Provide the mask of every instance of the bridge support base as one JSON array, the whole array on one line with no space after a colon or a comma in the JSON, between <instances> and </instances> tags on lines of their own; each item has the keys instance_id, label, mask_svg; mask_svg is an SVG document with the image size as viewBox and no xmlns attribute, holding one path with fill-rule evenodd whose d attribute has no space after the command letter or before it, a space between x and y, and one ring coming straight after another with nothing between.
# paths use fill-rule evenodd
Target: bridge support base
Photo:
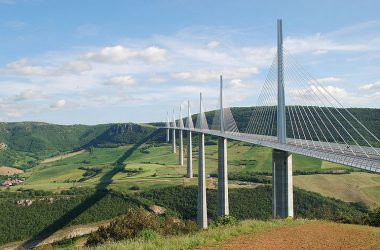
<instances>
[{"instance_id":1,"label":"bridge support base","mask_svg":"<svg viewBox=\"0 0 380 250\"><path fill-rule=\"evenodd\" d=\"M220 216L229 215L229 211L228 188L228 183L227 160L227 139L220 137L218 141L218 181L217 200L217 212L218 216Z\"/></svg>"},{"instance_id":2,"label":"bridge support base","mask_svg":"<svg viewBox=\"0 0 380 250\"><path fill-rule=\"evenodd\" d=\"M186 174L187 178L193 178L192 160L192 132L190 131L188 131L188 135L187 152L187 172Z\"/></svg>"},{"instance_id":3,"label":"bridge support base","mask_svg":"<svg viewBox=\"0 0 380 250\"><path fill-rule=\"evenodd\" d=\"M170 140L170 130L168 129L166 129L166 142L169 142Z\"/></svg>"},{"instance_id":4,"label":"bridge support base","mask_svg":"<svg viewBox=\"0 0 380 250\"><path fill-rule=\"evenodd\" d=\"M205 164L204 140L204 135L202 132L199 136L199 152L198 179L198 190L197 211L197 223L199 227L203 229L207 229L208 225L207 218L207 210L206 189Z\"/></svg>"},{"instance_id":5,"label":"bridge support base","mask_svg":"<svg viewBox=\"0 0 380 250\"><path fill-rule=\"evenodd\" d=\"M183 152L183 131L181 130L179 130L179 165L182 166L183 166L183 161L184 163L183 157L184 159Z\"/></svg>"},{"instance_id":6,"label":"bridge support base","mask_svg":"<svg viewBox=\"0 0 380 250\"><path fill-rule=\"evenodd\" d=\"M293 205L293 188L292 165L292 154L288 152L279 150L273 149L272 162L272 195L273 193L272 202L272 209L273 218L285 218L294 216Z\"/></svg>"},{"instance_id":7,"label":"bridge support base","mask_svg":"<svg viewBox=\"0 0 380 250\"><path fill-rule=\"evenodd\" d=\"M174 128L172 131L172 151L175 155L176 151L176 133Z\"/></svg>"}]
</instances>

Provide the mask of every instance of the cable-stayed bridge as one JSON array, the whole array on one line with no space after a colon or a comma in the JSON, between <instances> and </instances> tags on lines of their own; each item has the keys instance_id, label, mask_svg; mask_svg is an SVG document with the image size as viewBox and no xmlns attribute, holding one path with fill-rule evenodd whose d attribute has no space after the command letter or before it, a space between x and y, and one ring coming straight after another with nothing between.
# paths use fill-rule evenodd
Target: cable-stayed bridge
<instances>
[{"instance_id":1,"label":"cable-stayed bridge","mask_svg":"<svg viewBox=\"0 0 380 250\"><path fill-rule=\"evenodd\" d=\"M183 131L187 132L187 178L193 178L192 163L192 133L197 133L199 137L198 174L198 223L200 227L207 228L206 190L204 143L204 135L218 136L218 215L229 215L228 198L227 147L227 139L235 140L273 148L272 169L273 197L273 218L293 217L292 153L308 156L373 172L380 173L380 139L366 127L350 110L345 108L333 93L311 76L305 68L283 47L282 34L282 23L279 19L277 25L277 52L274 58L256 104L253 108L252 114L246 128L238 128L231 111L228 107L224 107L222 75L220 79L220 86L219 107L215 112L211 126L208 124L203 106L202 94L200 94L199 112L194 126L189 103L184 123L181 109L177 120L173 109L173 119L171 123L168 116L165 128L167 132L167 141L169 142L171 129L172 137L173 153L176 153L176 130L179 134L179 166L184 164Z\"/></svg>"}]
</instances>

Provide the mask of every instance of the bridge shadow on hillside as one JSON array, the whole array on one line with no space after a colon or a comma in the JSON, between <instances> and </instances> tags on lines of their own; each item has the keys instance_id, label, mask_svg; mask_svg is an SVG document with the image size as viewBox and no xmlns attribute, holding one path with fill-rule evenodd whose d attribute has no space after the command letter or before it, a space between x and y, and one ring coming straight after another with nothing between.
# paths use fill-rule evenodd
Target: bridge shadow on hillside
<instances>
[{"instance_id":1,"label":"bridge shadow on hillside","mask_svg":"<svg viewBox=\"0 0 380 250\"><path fill-rule=\"evenodd\" d=\"M33 248L51 236L56 232L72 222L75 219L102 199L110 192L107 188L112 182L112 178L118 173L124 169L123 162L131 156L135 150L139 148L143 144L149 141L157 135L159 131L157 130L152 133L146 137L141 140L132 147L126 151L123 155L114 162L114 168L107 173L101 177L99 182L95 188L96 190L94 194L89 197L80 204L75 207L62 216L51 224L36 234L35 236L23 243L21 247L28 249Z\"/></svg>"}]
</instances>

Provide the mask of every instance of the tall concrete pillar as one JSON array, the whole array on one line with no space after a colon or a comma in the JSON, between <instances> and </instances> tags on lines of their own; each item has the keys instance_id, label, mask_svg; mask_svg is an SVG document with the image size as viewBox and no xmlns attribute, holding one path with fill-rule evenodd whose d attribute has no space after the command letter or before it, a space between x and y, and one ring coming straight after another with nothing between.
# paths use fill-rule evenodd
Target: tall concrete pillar
<instances>
[{"instance_id":1,"label":"tall concrete pillar","mask_svg":"<svg viewBox=\"0 0 380 250\"><path fill-rule=\"evenodd\" d=\"M185 175L189 178L193 178L192 160L192 132L190 131L188 131L188 135L187 152L187 175Z\"/></svg>"},{"instance_id":2,"label":"tall concrete pillar","mask_svg":"<svg viewBox=\"0 0 380 250\"><path fill-rule=\"evenodd\" d=\"M217 210L218 216L229 215L229 211L228 188L228 184L227 161L227 139L220 137L218 141L218 179L217 202Z\"/></svg>"},{"instance_id":3,"label":"tall concrete pillar","mask_svg":"<svg viewBox=\"0 0 380 250\"><path fill-rule=\"evenodd\" d=\"M293 190L292 167L292 157L291 153L274 149L272 156L272 199L272 210L273 218L281 218L292 217L294 216L293 205ZM277 131L278 143L282 144L286 144L286 109L285 94L283 70L283 46L282 25L282 21L278 19L277 24L278 45L277 46L278 67L277 96Z\"/></svg>"},{"instance_id":4,"label":"tall concrete pillar","mask_svg":"<svg viewBox=\"0 0 380 250\"><path fill-rule=\"evenodd\" d=\"M207 218L207 210L206 189L206 185L205 166L205 162L204 141L204 135L202 132L199 136L199 152L198 179L198 190L197 211L197 223L199 227L203 229L207 229L208 225Z\"/></svg>"},{"instance_id":5,"label":"tall concrete pillar","mask_svg":"<svg viewBox=\"0 0 380 250\"><path fill-rule=\"evenodd\" d=\"M166 129L166 142L169 142L170 140L170 129Z\"/></svg>"},{"instance_id":6,"label":"tall concrete pillar","mask_svg":"<svg viewBox=\"0 0 380 250\"><path fill-rule=\"evenodd\" d=\"M179 131L179 165L182 166L183 166L183 131L181 128Z\"/></svg>"},{"instance_id":7,"label":"tall concrete pillar","mask_svg":"<svg viewBox=\"0 0 380 250\"><path fill-rule=\"evenodd\" d=\"M175 155L176 152L176 135L175 128L173 128L172 131L172 150Z\"/></svg>"},{"instance_id":8,"label":"tall concrete pillar","mask_svg":"<svg viewBox=\"0 0 380 250\"><path fill-rule=\"evenodd\" d=\"M273 149L272 162L272 200L272 212L273 218L285 218L294 216L293 203L293 190L292 167L292 154L288 152L279 150Z\"/></svg>"},{"instance_id":9,"label":"tall concrete pillar","mask_svg":"<svg viewBox=\"0 0 380 250\"><path fill-rule=\"evenodd\" d=\"M229 210L228 187L228 183L227 160L227 140L223 137L218 138L218 179L217 202L217 212L218 216L229 215ZM224 109L223 104L223 83L222 76L220 76L220 132L225 133Z\"/></svg>"}]
</instances>

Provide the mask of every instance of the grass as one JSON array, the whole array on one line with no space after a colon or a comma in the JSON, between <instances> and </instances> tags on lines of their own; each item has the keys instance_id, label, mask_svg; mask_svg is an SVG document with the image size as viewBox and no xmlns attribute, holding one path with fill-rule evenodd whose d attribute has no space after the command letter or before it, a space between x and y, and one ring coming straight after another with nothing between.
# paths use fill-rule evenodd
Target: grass
<instances>
[{"instance_id":1,"label":"grass","mask_svg":"<svg viewBox=\"0 0 380 250\"><path fill-rule=\"evenodd\" d=\"M86 152L56 161L42 164L25 172L20 176L28 178L22 186L11 187L12 190L23 188L57 191L81 186L90 187L95 187L103 176L107 175L114 167L115 162L133 145L128 145L115 148L93 148L92 152ZM140 150L144 145L134 151L124 162L126 169L143 169L141 173L130 176L124 172L120 172L113 176L109 188L126 193L137 192L129 190L133 186L137 186L142 190L152 189L175 185L189 185L196 184L196 179L183 179L186 167L178 167L178 154L171 153L171 144L161 144L144 150ZM370 206L380 203L380 177L374 174L362 173L354 173L345 175L320 175L294 176L294 182L296 186L310 191L318 192L324 195L341 199L347 201L361 201ZM254 146L239 142L228 142L228 158L229 172L271 173L272 149ZM347 167L299 155L293 154L293 171L315 171L327 169L346 169ZM206 174L217 173L217 145L208 145L206 149ZM102 172L84 181L79 182L85 172L81 167L92 168L101 168ZM197 174L197 148L194 144L193 153L193 172ZM185 160L186 166L186 153Z\"/></svg>"},{"instance_id":2,"label":"grass","mask_svg":"<svg viewBox=\"0 0 380 250\"><path fill-rule=\"evenodd\" d=\"M359 172L354 172L350 174L334 175L326 174L302 176L294 176L294 185L305 190L316 192L328 197L332 197L351 202L362 202L371 207L380 206L380 179L378 175L369 173Z\"/></svg>"},{"instance_id":3,"label":"grass","mask_svg":"<svg viewBox=\"0 0 380 250\"><path fill-rule=\"evenodd\" d=\"M211 228L209 230L199 231L193 234L180 236L168 237L158 237L150 241L145 241L142 239L107 243L94 249L101 250L134 249L169 249L191 249L218 244L222 242L233 238L239 235L259 232L272 229L308 223L312 223L315 221L303 220L282 220L268 221L246 220L234 226L223 226Z\"/></svg>"}]
</instances>

